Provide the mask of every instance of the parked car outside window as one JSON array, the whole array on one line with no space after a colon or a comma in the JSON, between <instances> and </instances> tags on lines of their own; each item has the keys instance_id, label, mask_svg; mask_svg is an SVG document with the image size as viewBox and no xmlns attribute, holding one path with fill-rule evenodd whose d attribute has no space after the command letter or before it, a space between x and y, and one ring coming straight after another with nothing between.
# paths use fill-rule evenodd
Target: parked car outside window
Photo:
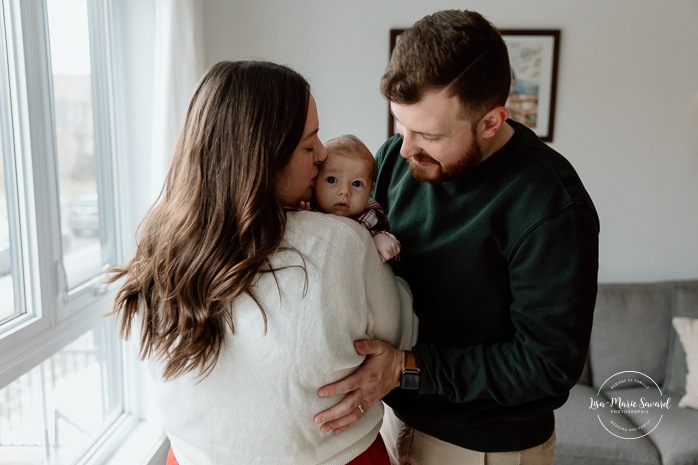
<instances>
[{"instance_id":1,"label":"parked car outside window","mask_svg":"<svg viewBox=\"0 0 698 465\"><path fill-rule=\"evenodd\" d=\"M99 220L99 215L98 198L97 194L86 194L78 197L73 202L70 207L68 215L68 224L70 228L76 236L98 236L100 227Z\"/></svg>"}]
</instances>

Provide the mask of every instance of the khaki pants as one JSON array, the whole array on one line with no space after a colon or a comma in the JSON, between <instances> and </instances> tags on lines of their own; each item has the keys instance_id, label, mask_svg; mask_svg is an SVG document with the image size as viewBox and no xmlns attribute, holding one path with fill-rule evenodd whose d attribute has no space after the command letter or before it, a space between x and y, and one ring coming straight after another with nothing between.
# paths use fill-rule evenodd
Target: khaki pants
<instances>
[{"instance_id":1,"label":"khaki pants","mask_svg":"<svg viewBox=\"0 0 698 465\"><path fill-rule=\"evenodd\" d=\"M555 433L543 444L521 451L487 453L470 450L448 443L409 427L395 416L390 408L386 406L381 434L386 444L392 465L539 465L553 465L556 438Z\"/></svg>"}]
</instances>

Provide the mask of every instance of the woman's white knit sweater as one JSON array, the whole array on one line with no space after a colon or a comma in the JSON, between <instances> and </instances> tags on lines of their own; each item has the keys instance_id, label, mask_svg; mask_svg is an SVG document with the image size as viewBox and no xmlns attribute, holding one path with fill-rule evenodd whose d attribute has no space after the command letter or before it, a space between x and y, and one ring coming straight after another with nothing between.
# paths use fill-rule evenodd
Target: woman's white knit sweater
<instances>
[{"instance_id":1,"label":"woman's white knit sweater","mask_svg":"<svg viewBox=\"0 0 698 465\"><path fill-rule=\"evenodd\" d=\"M411 348L416 341L417 322L411 308L411 295L405 282L394 276L389 265L381 264L370 233L353 220L315 212L289 212L283 245L293 249L280 251L270 259L277 272L261 274L253 289L267 316L266 333L262 313L252 299L246 296L236 301L233 310L235 331L228 333L220 356L212 372L203 379L192 373L167 381L161 380L162 364L154 361L149 364L155 379L155 397L175 455L181 465L276 464L346 464L365 450L376 438L383 416L382 403L374 404L354 427L340 434L322 433L313 420L314 415L336 404L342 396L322 399L317 394L319 387L341 379L355 371L364 360L355 352L353 341L364 339L381 339L401 348Z\"/></svg>"}]
</instances>

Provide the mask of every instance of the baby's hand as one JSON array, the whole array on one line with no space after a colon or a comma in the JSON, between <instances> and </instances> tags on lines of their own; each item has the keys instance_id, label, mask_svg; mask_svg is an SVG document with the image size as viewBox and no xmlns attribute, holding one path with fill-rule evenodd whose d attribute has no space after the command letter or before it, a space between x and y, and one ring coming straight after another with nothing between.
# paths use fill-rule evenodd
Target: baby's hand
<instances>
[{"instance_id":1,"label":"baby's hand","mask_svg":"<svg viewBox=\"0 0 698 465\"><path fill-rule=\"evenodd\" d=\"M373 238L375 244L382 262L384 263L390 260L399 254L400 250L400 243L396 239L385 233L378 233Z\"/></svg>"},{"instance_id":2,"label":"baby's hand","mask_svg":"<svg viewBox=\"0 0 698 465\"><path fill-rule=\"evenodd\" d=\"M302 210L311 211L311 202L309 201L301 201L299 205L299 210Z\"/></svg>"}]
</instances>

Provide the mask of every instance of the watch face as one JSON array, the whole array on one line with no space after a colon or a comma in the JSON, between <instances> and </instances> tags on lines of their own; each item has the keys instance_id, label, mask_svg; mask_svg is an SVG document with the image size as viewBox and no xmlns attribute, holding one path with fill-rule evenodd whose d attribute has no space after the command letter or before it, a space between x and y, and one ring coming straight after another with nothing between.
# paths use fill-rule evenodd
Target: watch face
<instances>
[{"instance_id":1,"label":"watch face","mask_svg":"<svg viewBox=\"0 0 698 465\"><path fill-rule=\"evenodd\" d=\"M420 383L420 376L419 372L415 372L403 371L401 375L400 386L402 389L411 390L418 390Z\"/></svg>"}]
</instances>

